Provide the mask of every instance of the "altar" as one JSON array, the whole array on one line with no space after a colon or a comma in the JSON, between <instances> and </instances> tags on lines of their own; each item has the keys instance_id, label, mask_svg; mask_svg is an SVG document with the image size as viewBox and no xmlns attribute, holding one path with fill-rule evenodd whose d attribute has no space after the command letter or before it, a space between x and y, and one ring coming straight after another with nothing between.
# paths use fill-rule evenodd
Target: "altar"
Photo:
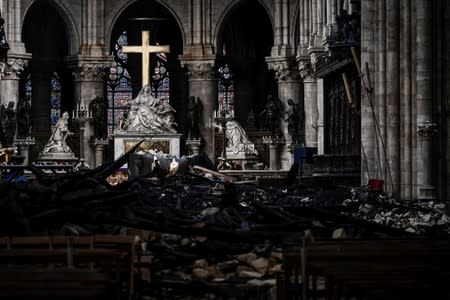
<instances>
[{"instance_id":1,"label":"altar","mask_svg":"<svg viewBox=\"0 0 450 300\"><path fill-rule=\"evenodd\" d=\"M114 159L118 158L124 154L140 141L145 140L136 150L136 152L142 151L145 152L149 152L151 150L158 153L169 154L169 155L179 157L180 155L180 144L181 134L171 133L164 133L154 134L134 132L120 132L113 135L114 139Z\"/></svg>"}]
</instances>

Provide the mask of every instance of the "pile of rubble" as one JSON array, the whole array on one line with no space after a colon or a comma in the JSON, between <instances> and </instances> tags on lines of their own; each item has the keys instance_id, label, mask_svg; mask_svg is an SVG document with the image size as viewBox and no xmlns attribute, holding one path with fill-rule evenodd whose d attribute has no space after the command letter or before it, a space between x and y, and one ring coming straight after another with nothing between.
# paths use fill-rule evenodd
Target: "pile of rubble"
<instances>
[{"instance_id":1,"label":"pile of rubble","mask_svg":"<svg viewBox=\"0 0 450 300\"><path fill-rule=\"evenodd\" d=\"M372 191L366 187L355 188L326 185L321 182L299 183L282 187L261 187L255 182L238 182L219 173L200 167L188 167L186 172L175 174L160 171L144 176L136 176L125 182L112 186L105 180L128 159L126 155L114 163L102 166L94 170L50 177L35 170L38 183L0 184L0 235L68 234L73 235L104 234L118 234L124 230L138 237L143 266L142 277L147 279L140 290L143 295L176 299L170 292L175 290L179 291L188 286L191 294L194 287L212 299L218 292L233 297L252 297L259 293L268 293L275 284L275 274L281 271L283 266L281 250L285 244L298 243L301 239L360 238L427 236L448 237L450 232L449 219L443 204L430 202L426 203L413 202L400 203L380 192ZM238 291L245 295L232 295L226 284L243 285ZM163 294L153 295L157 291Z\"/></svg>"}]
</instances>

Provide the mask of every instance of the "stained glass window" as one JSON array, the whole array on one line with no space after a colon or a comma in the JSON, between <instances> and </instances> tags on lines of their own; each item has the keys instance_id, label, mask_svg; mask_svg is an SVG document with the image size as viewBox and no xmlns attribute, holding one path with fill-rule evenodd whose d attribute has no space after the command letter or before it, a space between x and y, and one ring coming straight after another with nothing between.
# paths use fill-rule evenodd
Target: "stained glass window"
<instances>
[{"instance_id":1,"label":"stained glass window","mask_svg":"<svg viewBox=\"0 0 450 300\"><path fill-rule=\"evenodd\" d=\"M126 68L128 59L127 54L122 52L122 45L127 45L128 42L126 30L118 38L114 47L115 60L111 65L107 79L107 88L108 110L107 122L108 126L108 137L110 137L118 126L120 120L128 109L130 105L130 101L132 100L132 88L130 76Z\"/></svg>"},{"instance_id":2,"label":"stained glass window","mask_svg":"<svg viewBox=\"0 0 450 300\"><path fill-rule=\"evenodd\" d=\"M163 53L156 53L156 62L153 69L152 82L151 80L152 86L152 94L156 97L161 97L162 102L168 102L170 98L170 85L169 87L170 82L169 73L167 69L167 56Z\"/></svg>"},{"instance_id":3,"label":"stained glass window","mask_svg":"<svg viewBox=\"0 0 450 300\"><path fill-rule=\"evenodd\" d=\"M60 116L61 112L61 87L60 83L59 78L56 72L52 74L52 76L50 80L50 103L51 111L50 116L51 124L52 126L56 124Z\"/></svg>"},{"instance_id":4,"label":"stained glass window","mask_svg":"<svg viewBox=\"0 0 450 300\"><path fill-rule=\"evenodd\" d=\"M32 93L32 86L31 77L29 73L27 76L27 79L25 85L25 97L28 97L26 98L31 99Z\"/></svg>"},{"instance_id":5,"label":"stained glass window","mask_svg":"<svg viewBox=\"0 0 450 300\"><path fill-rule=\"evenodd\" d=\"M234 84L233 75L228 65L226 64L219 68L218 71L219 80L218 83L218 99L219 111L223 110L233 115L234 115Z\"/></svg>"}]
</instances>

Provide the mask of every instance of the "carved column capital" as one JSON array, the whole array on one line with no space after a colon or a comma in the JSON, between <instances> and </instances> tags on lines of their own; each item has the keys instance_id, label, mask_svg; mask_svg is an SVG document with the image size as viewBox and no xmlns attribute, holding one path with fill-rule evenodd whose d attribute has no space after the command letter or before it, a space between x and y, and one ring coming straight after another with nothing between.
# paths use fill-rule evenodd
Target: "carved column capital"
<instances>
[{"instance_id":1,"label":"carved column capital","mask_svg":"<svg viewBox=\"0 0 450 300\"><path fill-rule=\"evenodd\" d=\"M19 79L19 77L23 70L26 68L31 57L31 55L22 55L19 57L9 57L4 61L0 63L0 78L3 79Z\"/></svg>"},{"instance_id":2,"label":"carved column capital","mask_svg":"<svg viewBox=\"0 0 450 300\"><path fill-rule=\"evenodd\" d=\"M95 58L88 58L70 57L65 60L68 66L68 67L72 69L72 73L75 81L103 81L105 74L104 70L110 67L113 57Z\"/></svg>"},{"instance_id":3,"label":"carved column capital","mask_svg":"<svg viewBox=\"0 0 450 300\"><path fill-rule=\"evenodd\" d=\"M303 79L307 78L312 76L312 69L311 62L309 58L309 56L302 56L297 58L298 64L298 70L301 77Z\"/></svg>"},{"instance_id":4,"label":"carved column capital","mask_svg":"<svg viewBox=\"0 0 450 300\"><path fill-rule=\"evenodd\" d=\"M436 124L429 121L424 121L426 122L417 125L417 136L421 138L429 138L427 139L433 138L437 131L437 126Z\"/></svg>"},{"instance_id":5,"label":"carved column capital","mask_svg":"<svg viewBox=\"0 0 450 300\"><path fill-rule=\"evenodd\" d=\"M266 57L266 61L268 65L269 69L275 70L275 78L279 81L300 81L300 75L298 71L297 63L294 57Z\"/></svg>"},{"instance_id":6,"label":"carved column capital","mask_svg":"<svg viewBox=\"0 0 450 300\"><path fill-rule=\"evenodd\" d=\"M327 55L327 53L325 47L321 46L313 46L308 49L308 53L310 56L311 66L314 71L318 70L320 65L321 65L325 62Z\"/></svg>"},{"instance_id":7,"label":"carved column capital","mask_svg":"<svg viewBox=\"0 0 450 300\"><path fill-rule=\"evenodd\" d=\"M190 79L213 79L217 78L216 69L215 71L214 65L214 61L208 60L196 60L192 61L181 61L182 68L183 67L187 69L187 75L188 75Z\"/></svg>"}]
</instances>

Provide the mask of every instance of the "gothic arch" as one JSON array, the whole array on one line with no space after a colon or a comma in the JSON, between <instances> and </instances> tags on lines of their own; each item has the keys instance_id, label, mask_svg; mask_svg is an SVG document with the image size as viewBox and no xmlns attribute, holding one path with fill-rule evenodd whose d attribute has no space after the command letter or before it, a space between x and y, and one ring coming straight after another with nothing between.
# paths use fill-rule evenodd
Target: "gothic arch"
<instances>
[{"instance_id":1,"label":"gothic arch","mask_svg":"<svg viewBox=\"0 0 450 300\"><path fill-rule=\"evenodd\" d=\"M67 38L69 47L68 50L68 56L77 54L81 39L80 38L80 32L76 29L82 27L77 25L75 19L71 12L71 10L66 2L62 0L47 0L48 4L55 8L64 22L66 26L67 32ZM26 6L23 13L21 23L21 31L23 33L24 23L30 10L37 0L29 2Z\"/></svg>"},{"instance_id":2,"label":"gothic arch","mask_svg":"<svg viewBox=\"0 0 450 300\"><path fill-rule=\"evenodd\" d=\"M236 119L245 127L250 113L257 114L263 110L264 102L268 94L273 94L274 79L268 68L265 58L270 55L274 43L273 34L273 24L268 13L267 7L260 2L242 0L238 2L236 1L225 10L227 13L221 16L222 20L216 34L215 40L218 57L216 62L217 66L223 66L228 65L234 78L233 87L233 92L234 110ZM247 16L253 13L253 18L249 19Z\"/></svg>"},{"instance_id":3,"label":"gothic arch","mask_svg":"<svg viewBox=\"0 0 450 300\"><path fill-rule=\"evenodd\" d=\"M221 33L223 29L223 26L226 21L227 17L232 13L237 6L242 4L243 0L232 0L225 8L220 15L217 20L215 28L213 30L214 33L213 36L214 45L215 49L219 49L219 41ZM274 31L274 17L270 8L268 7L272 7L268 0L258 0L257 2L263 7L267 14L270 20L272 27L272 31Z\"/></svg>"},{"instance_id":4,"label":"gothic arch","mask_svg":"<svg viewBox=\"0 0 450 300\"><path fill-rule=\"evenodd\" d=\"M117 22L119 18L125 10L139 0L128 0L121 2L120 6L115 7L111 16L113 16L107 19L111 21L109 23L105 28L108 30L105 32L105 45L110 45L114 26ZM172 7L165 1L157 0L153 0L162 6L169 11L172 16L175 20L181 33L182 42L184 46L186 32L183 30L188 27L183 25L180 17Z\"/></svg>"}]
</instances>

